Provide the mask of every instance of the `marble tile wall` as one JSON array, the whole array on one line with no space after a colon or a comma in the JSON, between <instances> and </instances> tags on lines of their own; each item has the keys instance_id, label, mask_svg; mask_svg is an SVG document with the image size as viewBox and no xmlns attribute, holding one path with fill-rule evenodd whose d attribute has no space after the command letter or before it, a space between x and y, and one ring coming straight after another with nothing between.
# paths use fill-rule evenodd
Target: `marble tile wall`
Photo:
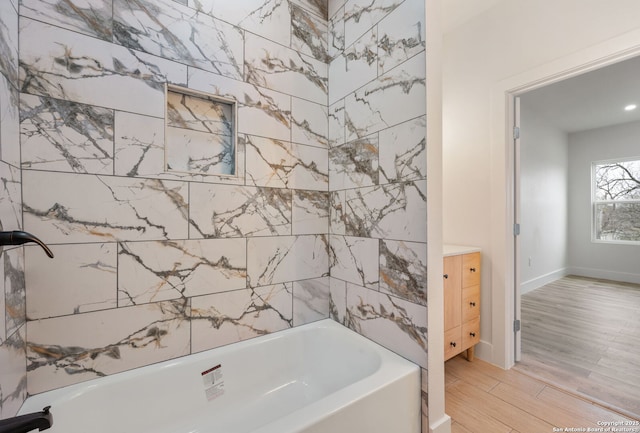
<instances>
[{"instance_id":1,"label":"marble tile wall","mask_svg":"<svg viewBox=\"0 0 640 433\"><path fill-rule=\"evenodd\" d=\"M18 0L0 2L0 182L0 220L3 230L22 230L21 175L20 164L19 117L18 48ZM25 355L26 325L24 263L24 247L4 247L4 251L0 257L0 418L6 418L15 414L26 397L27 388Z\"/></svg>"},{"instance_id":2,"label":"marble tile wall","mask_svg":"<svg viewBox=\"0 0 640 433\"><path fill-rule=\"evenodd\" d=\"M326 10L319 1L267 0L235 2L211 0L18 0L1 8L13 10L12 37L3 35L1 50L14 54L3 58L4 89L11 81L13 99L12 130L17 150L7 150L8 164L3 164L5 226L17 222L49 244L56 257L51 261L38 248L25 247L5 255L5 298L22 311L21 317L8 317L0 358L24 360L26 347L26 386L19 389L31 394L176 357L329 317L328 62ZM171 99L168 110L169 124L165 131L165 87L166 83L238 101L237 167L214 174L196 158L227 147L228 124L197 124L186 138L173 127L189 121L202 101ZM206 149L191 146L200 126L216 130L216 142ZM183 140L165 152L165 135ZM14 388L25 372L6 381ZM165 153L172 168L166 171Z\"/></svg>"},{"instance_id":3,"label":"marble tile wall","mask_svg":"<svg viewBox=\"0 0 640 433\"><path fill-rule=\"evenodd\" d=\"M427 261L426 131L424 2L420 0L338 0L329 2L329 104L330 278L329 287L331 316L336 320L413 361L423 368L423 415L427 417L427 299L426 295ZM424 422L423 432L429 427Z\"/></svg>"},{"instance_id":4,"label":"marble tile wall","mask_svg":"<svg viewBox=\"0 0 640 433\"><path fill-rule=\"evenodd\" d=\"M0 380L4 396L11 395L1 416L14 412L26 395L215 347L329 316L426 368L426 145L423 1L415 0L252 0L14 0L2 2L0 40L0 55L1 174L3 181L0 216L5 228L24 228L47 242L57 257L50 261L36 246L21 247L4 255L5 299L22 313L6 319L0 337L2 366ZM167 83L238 100L237 173L235 177L164 171L164 87Z\"/></svg>"}]
</instances>

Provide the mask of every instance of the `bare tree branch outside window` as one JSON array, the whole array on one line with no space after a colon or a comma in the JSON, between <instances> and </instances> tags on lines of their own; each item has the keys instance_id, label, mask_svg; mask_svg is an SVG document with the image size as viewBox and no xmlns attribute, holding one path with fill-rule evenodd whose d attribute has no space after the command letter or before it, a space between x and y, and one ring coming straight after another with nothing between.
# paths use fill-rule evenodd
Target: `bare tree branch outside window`
<instances>
[{"instance_id":1,"label":"bare tree branch outside window","mask_svg":"<svg viewBox=\"0 0 640 433\"><path fill-rule=\"evenodd\" d=\"M594 218L595 236L596 240L613 241L629 241L640 242L640 160L627 160L594 165Z\"/></svg>"}]
</instances>

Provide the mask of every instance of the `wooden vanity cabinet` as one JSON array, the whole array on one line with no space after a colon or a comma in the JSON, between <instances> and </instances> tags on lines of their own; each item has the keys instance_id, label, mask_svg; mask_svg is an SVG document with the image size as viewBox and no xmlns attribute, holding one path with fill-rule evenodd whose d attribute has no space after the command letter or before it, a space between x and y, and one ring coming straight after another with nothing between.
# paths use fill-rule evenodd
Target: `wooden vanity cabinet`
<instances>
[{"instance_id":1,"label":"wooden vanity cabinet","mask_svg":"<svg viewBox=\"0 0 640 433\"><path fill-rule=\"evenodd\" d=\"M444 343L445 361L466 350L467 359L472 362L474 346L480 341L480 273L481 257L480 253L476 248L451 246L445 249L444 266L444 328L445 336Z\"/></svg>"}]
</instances>

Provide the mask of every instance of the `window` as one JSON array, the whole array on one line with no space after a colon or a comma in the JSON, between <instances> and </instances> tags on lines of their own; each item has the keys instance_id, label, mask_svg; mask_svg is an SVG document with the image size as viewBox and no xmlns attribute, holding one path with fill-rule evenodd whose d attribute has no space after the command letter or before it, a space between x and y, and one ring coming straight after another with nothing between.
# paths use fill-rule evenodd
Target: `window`
<instances>
[{"instance_id":1,"label":"window","mask_svg":"<svg viewBox=\"0 0 640 433\"><path fill-rule=\"evenodd\" d=\"M593 164L593 190L592 197L594 240L599 241L623 243L640 243L640 158L598 162Z\"/></svg>"}]
</instances>

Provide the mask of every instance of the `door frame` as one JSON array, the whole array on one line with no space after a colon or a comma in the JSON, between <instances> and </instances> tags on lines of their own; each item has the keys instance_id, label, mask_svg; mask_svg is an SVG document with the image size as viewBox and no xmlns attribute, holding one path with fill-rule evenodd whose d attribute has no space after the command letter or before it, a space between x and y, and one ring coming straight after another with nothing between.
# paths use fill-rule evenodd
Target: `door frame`
<instances>
[{"instance_id":1,"label":"door frame","mask_svg":"<svg viewBox=\"0 0 640 433\"><path fill-rule=\"evenodd\" d=\"M491 187L491 237L492 249L491 272L492 278L491 297L492 319L492 343L490 361L506 369L511 368L516 361L516 334L513 327L516 316L516 303L519 298L516 294L516 288L520 282L516 280L516 244L513 229L516 222L515 205L516 170L513 140L513 127L515 123L515 105L516 97L529 91L640 55L640 30L636 30L534 68L496 83L491 92L491 142L492 162L490 183Z\"/></svg>"}]
</instances>

